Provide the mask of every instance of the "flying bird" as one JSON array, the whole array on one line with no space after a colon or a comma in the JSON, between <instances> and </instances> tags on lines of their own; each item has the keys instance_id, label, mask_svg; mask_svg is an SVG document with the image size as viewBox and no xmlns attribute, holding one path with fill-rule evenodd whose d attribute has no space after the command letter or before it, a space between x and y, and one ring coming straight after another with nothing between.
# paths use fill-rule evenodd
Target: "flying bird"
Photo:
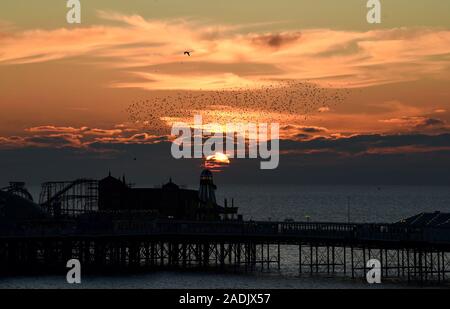
<instances>
[{"instance_id":1,"label":"flying bird","mask_svg":"<svg viewBox=\"0 0 450 309\"><path fill-rule=\"evenodd\" d=\"M191 52L193 51L186 51L185 50L184 55L188 55L190 57L191 56Z\"/></svg>"}]
</instances>

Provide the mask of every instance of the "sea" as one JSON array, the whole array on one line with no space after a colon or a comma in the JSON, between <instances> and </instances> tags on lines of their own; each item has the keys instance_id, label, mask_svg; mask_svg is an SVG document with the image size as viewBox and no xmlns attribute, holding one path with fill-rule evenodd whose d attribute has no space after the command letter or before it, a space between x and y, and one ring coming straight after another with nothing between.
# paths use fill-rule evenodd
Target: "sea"
<instances>
[{"instance_id":1,"label":"sea","mask_svg":"<svg viewBox=\"0 0 450 309\"><path fill-rule=\"evenodd\" d=\"M395 222L422 212L450 212L450 187L428 186L308 186L286 185L227 185L218 187L217 200L221 203L226 197L230 206L232 198L245 220L283 221L287 219L303 221L371 223L384 223ZM16 277L0 278L0 288L91 288L158 289L180 289L188 287L192 289L212 288L227 289L348 289L383 288L409 288L405 283L393 282L385 282L375 287L362 280L355 280L345 277L335 277L320 275L300 275L298 269L298 248L285 246L280 270L276 269L243 273L220 273L209 271L201 272L195 271L189 272L159 271L141 274L113 276L83 276L81 285L68 285L65 276Z\"/></svg>"}]
</instances>

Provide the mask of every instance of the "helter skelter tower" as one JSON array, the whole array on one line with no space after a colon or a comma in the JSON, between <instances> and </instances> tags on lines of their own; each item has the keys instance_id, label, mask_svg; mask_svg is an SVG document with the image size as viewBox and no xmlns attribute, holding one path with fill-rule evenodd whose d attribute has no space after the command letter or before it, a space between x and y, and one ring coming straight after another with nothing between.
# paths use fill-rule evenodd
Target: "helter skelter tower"
<instances>
[{"instance_id":1,"label":"helter skelter tower","mask_svg":"<svg viewBox=\"0 0 450 309\"><path fill-rule=\"evenodd\" d=\"M211 204L215 205L216 203L215 191L217 188L213 181L213 176L212 172L208 169L204 169L201 174L200 179L199 199L204 203L209 204Z\"/></svg>"}]
</instances>

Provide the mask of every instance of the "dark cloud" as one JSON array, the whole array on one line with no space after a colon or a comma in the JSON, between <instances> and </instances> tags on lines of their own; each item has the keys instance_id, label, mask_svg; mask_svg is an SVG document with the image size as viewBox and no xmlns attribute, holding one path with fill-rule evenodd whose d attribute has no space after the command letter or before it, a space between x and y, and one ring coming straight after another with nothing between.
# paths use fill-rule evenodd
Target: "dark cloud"
<instances>
[{"instance_id":1,"label":"dark cloud","mask_svg":"<svg viewBox=\"0 0 450 309\"><path fill-rule=\"evenodd\" d=\"M395 184L450 185L450 134L433 136L423 135L363 135L344 138L318 138L311 140L281 140L280 147L282 152L279 167L272 171L260 171L260 159L231 159L231 164L221 173L216 176L218 184L234 183L337 184ZM13 180L36 184L50 180L69 180L83 177L100 178L105 176L110 169L114 175L120 176L124 174L133 182L139 185L161 184L172 176L177 183L197 185L202 162L198 159L174 160L170 154L171 143L163 139L158 143L113 143L97 141L84 148L68 147L61 148L49 147L26 147L0 150L0 185ZM35 142L50 142L39 138ZM66 142L56 139L52 142ZM401 149L398 152L390 149Z\"/></svg>"},{"instance_id":2,"label":"dark cloud","mask_svg":"<svg viewBox=\"0 0 450 309\"><path fill-rule=\"evenodd\" d=\"M301 133L296 135L295 134L295 138L300 139L309 139L311 136L307 134Z\"/></svg>"},{"instance_id":3,"label":"dark cloud","mask_svg":"<svg viewBox=\"0 0 450 309\"><path fill-rule=\"evenodd\" d=\"M302 35L301 32L297 32L293 33L283 33L269 34L257 36L252 38L251 40L253 44L270 47L273 48L279 48L297 41L300 39Z\"/></svg>"},{"instance_id":4,"label":"dark cloud","mask_svg":"<svg viewBox=\"0 0 450 309\"><path fill-rule=\"evenodd\" d=\"M327 129L319 127L304 127L300 128L300 130L306 133L318 133L327 132Z\"/></svg>"},{"instance_id":5,"label":"dark cloud","mask_svg":"<svg viewBox=\"0 0 450 309\"><path fill-rule=\"evenodd\" d=\"M440 126L444 126L445 124L445 122L439 119L433 118L426 118L428 119L423 119L423 121L415 126L418 128L431 127Z\"/></svg>"},{"instance_id":6,"label":"dark cloud","mask_svg":"<svg viewBox=\"0 0 450 309\"><path fill-rule=\"evenodd\" d=\"M285 125L281 127L280 128L283 137L283 135L292 137L295 140L302 140L318 138L317 134L326 133L330 132L327 128L314 126L307 126L289 125Z\"/></svg>"},{"instance_id":7,"label":"dark cloud","mask_svg":"<svg viewBox=\"0 0 450 309\"><path fill-rule=\"evenodd\" d=\"M324 58L336 56L347 56L357 54L361 51L361 48L359 44L359 40L352 40L354 41L350 41L343 43L345 44L338 44L334 46L332 46L328 49L325 51L317 53L318 58L319 57L324 57Z\"/></svg>"},{"instance_id":8,"label":"dark cloud","mask_svg":"<svg viewBox=\"0 0 450 309\"><path fill-rule=\"evenodd\" d=\"M405 116L405 117L389 119L385 120L381 120L381 122L395 125L400 126L406 128L410 132L416 132L414 131L420 132L433 133L431 132L438 133L444 133L449 131L450 127L447 122L438 118L431 118L427 116Z\"/></svg>"},{"instance_id":9,"label":"dark cloud","mask_svg":"<svg viewBox=\"0 0 450 309\"><path fill-rule=\"evenodd\" d=\"M56 135L42 136L38 136L40 135L25 138L25 141L32 144L41 144L47 146L51 146L62 147L66 145L78 145L80 144L80 140L79 140L81 136L72 134L54 134Z\"/></svg>"},{"instance_id":10,"label":"dark cloud","mask_svg":"<svg viewBox=\"0 0 450 309\"><path fill-rule=\"evenodd\" d=\"M379 149L412 146L420 147L426 149L428 147L430 151L437 148L450 147L450 134L434 135L410 134L412 135L358 135L346 138L329 138L321 137L306 141L300 142L289 140L284 140L280 142L280 149L286 151L295 151L299 152L316 151L328 151L334 153L343 153L351 155L364 153L375 148Z\"/></svg>"}]
</instances>

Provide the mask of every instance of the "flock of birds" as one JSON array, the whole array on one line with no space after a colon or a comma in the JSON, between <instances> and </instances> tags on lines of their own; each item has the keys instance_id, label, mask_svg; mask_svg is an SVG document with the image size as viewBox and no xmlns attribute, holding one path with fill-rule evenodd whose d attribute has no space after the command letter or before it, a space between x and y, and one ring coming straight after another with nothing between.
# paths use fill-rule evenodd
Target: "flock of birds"
<instances>
[{"instance_id":1,"label":"flock of birds","mask_svg":"<svg viewBox=\"0 0 450 309\"><path fill-rule=\"evenodd\" d=\"M331 109L345 100L350 93L348 89L323 88L311 83L303 82L288 81L262 86L256 89L244 87L211 91L179 91L169 94L146 99L137 100L128 106L127 111L130 122L145 124L154 129L167 126L166 122L161 120L164 116L168 119L182 119L191 118L195 114L202 114L209 115L215 123L223 124L231 122L255 122L266 121L283 123L291 116L307 119L309 115L317 113L322 108Z\"/></svg>"},{"instance_id":2,"label":"flock of birds","mask_svg":"<svg viewBox=\"0 0 450 309\"><path fill-rule=\"evenodd\" d=\"M337 89L330 87L322 87L310 82L288 81L281 81L254 88L248 87L232 88L210 91L203 90L179 91L168 94L146 99L140 99L133 102L127 108L130 122L143 125L155 132L167 134L168 124L164 119L181 119L192 118L194 114L202 114L210 117L212 122L222 124L233 122L274 122L283 123L291 117L307 119L308 115L315 114L321 110L329 110L344 101L350 93L350 89ZM184 55L191 56L192 51L185 51Z\"/></svg>"}]
</instances>

